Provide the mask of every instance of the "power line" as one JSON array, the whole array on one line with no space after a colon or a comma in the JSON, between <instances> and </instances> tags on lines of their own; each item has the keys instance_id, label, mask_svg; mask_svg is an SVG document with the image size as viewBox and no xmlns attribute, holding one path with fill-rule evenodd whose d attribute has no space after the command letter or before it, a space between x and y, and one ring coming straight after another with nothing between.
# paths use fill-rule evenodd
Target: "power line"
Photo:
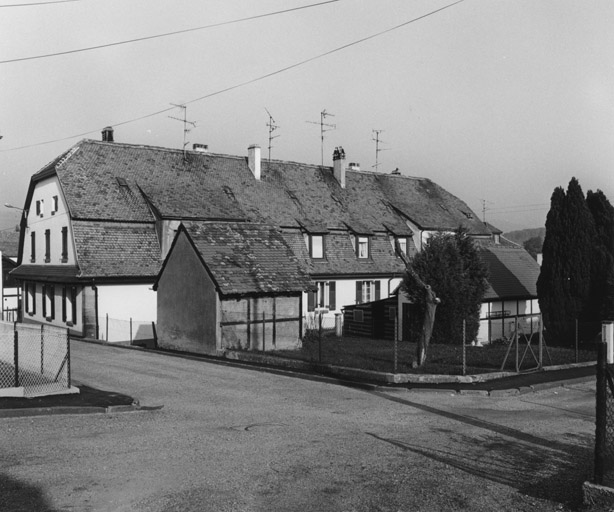
<instances>
[{"instance_id":1,"label":"power line","mask_svg":"<svg viewBox=\"0 0 614 512\"><path fill-rule=\"evenodd\" d=\"M21 7L38 6L52 4L67 3L74 2L78 2L82 0L54 0L56 1L41 2L37 2L17 4L0 5L0 8L8 8Z\"/></svg>"},{"instance_id":2,"label":"power line","mask_svg":"<svg viewBox=\"0 0 614 512\"><path fill-rule=\"evenodd\" d=\"M26 57L4 60L0 61L0 64L4 64L53 57L89 51L138 42L203 30L233 24L244 22L271 16L324 5L341 1L342 0L327 0L321 2L267 13L203 26L160 34L116 42L65 51ZM63 0L66 1L78 1L76 0Z\"/></svg>"},{"instance_id":3,"label":"power line","mask_svg":"<svg viewBox=\"0 0 614 512\"><path fill-rule=\"evenodd\" d=\"M197 102L240 88L277 75L312 62L319 59L386 34L404 27L412 23L419 21L465 1L463 0L457 0L457 1L435 10L395 26L354 41L317 55L303 60L252 79L247 80L202 96L182 103L185 105ZM54 143L81 137L101 131L97 129L65 137L33 144L0 150L0 152L7 152L30 148ZM120 126L136 122L168 112L176 107L170 107L135 118L117 123L113 123L113 126Z\"/></svg>"}]
</instances>

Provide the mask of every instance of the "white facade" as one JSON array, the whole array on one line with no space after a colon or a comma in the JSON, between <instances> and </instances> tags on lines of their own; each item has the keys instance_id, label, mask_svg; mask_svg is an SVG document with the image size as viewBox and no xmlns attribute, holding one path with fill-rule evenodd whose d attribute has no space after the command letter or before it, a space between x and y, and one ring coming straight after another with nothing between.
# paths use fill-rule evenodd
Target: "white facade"
<instances>
[{"instance_id":1,"label":"white facade","mask_svg":"<svg viewBox=\"0 0 614 512\"><path fill-rule=\"evenodd\" d=\"M514 335L516 328L516 321L518 321L518 331L527 335L538 332L539 328L540 314L538 299L526 300L514 300L483 302L481 306L480 319L480 326L477 337L477 344L486 344L495 340L499 340L505 338L509 339Z\"/></svg>"}]
</instances>

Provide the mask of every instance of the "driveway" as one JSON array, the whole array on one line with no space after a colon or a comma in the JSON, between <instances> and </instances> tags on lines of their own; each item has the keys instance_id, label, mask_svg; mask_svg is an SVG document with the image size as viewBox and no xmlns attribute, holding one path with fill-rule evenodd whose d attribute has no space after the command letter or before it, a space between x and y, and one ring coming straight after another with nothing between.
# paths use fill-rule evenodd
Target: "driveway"
<instances>
[{"instance_id":1,"label":"driveway","mask_svg":"<svg viewBox=\"0 0 614 512\"><path fill-rule=\"evenodd\" d=\"M2 511L184 511L340 511L373 512L465 510L477 511L572 510L579 506L581 483L591 475L594 426L594 385L581 384L513 397L502 398L427 392L374 392L258 371L75 341L72 346L73 379L95 387L130 394L147 406L163 405L162 410L105 415L55 416L0 419L2 468L0 474Z\"/></svg>"}]
</instances>

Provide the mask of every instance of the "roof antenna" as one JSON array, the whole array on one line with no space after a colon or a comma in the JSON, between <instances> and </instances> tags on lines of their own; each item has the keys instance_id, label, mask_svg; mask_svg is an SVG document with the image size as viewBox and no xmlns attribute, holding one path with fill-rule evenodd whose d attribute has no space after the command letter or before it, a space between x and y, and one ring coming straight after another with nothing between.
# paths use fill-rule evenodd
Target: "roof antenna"
<instances>
[{"instance_id":1,"label":"roof antenna","mask_svg":"<svg viewBox=\"0 0 614 512\"><path fill-rule=\"evenodd\" d=\"M336 128L336 124L330 124L325 122L326 117L334 117L334 114L327 113L325 109L323 109L320 114L320 122L307 121L308 123L315 124L319 124L321 131L321 166L324 167L324 136L325 132L332 130Z\"/></svg>"},{"instance_id":2,"label":"roof antenna","mask_svg":"<svg viewBox=\"0 0 614 512\"><path fill-rule=\"evenodd\" d=\"M265 110L269 117L269 122L265 125L269 127L269 134L268 157L268 163L270 168L271 155L272 143L273 139L278 138L280 135L273 136L273 132L280 127L276 124L274 119L266 107Z\"/></svg>"},{"instance_id":3,"label":"roof antenna","mask_svg":"<svg viewBox=\"0 0 614 512\"><path fill-rule=\"evenodd\" d=\"M170 103L174 106L183 110L183 118L168 116L169 118L180 121L184 124L183 137L183 158L184 162L187 160L186 147L189 143L186 139L188 134L192 128L188 128L188 125L191 125L194 129L196 126L196 122L188 121L187 118L187 106L183 104L176 104Z\"/></svg>"},{"instance_id":4,"label":"roof antenna","mask_svg":"<svg viewBox=\"0 0 614 512\"><path fill-rule=\"evenodd\" d=\"M389 149L384 149L380 148L380 144L385 142L380 139L379 136L384 130L380 130L374 129L372 131L374 135L375 136L371 139L374 140L376 144L375 155L375 165L371 166L377 171L380 164L379 161L379 154L381 151L385 151Z\"/></svg>"}]
</instances>

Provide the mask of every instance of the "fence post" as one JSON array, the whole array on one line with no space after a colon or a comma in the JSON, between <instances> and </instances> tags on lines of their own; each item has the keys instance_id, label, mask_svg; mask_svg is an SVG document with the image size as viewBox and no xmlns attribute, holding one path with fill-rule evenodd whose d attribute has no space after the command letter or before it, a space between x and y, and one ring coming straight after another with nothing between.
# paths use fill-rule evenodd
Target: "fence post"
<instances>
[{"instance_id":1,"label":"fence post","mask_svg":"<svg viewBox=\"0 0 614 512\"><path fill-rule=\"evenodd\" d=\"M519 373L520 368L519 367L519 346L518 325L518 318L516 315L515 320L515 325L514 329L515 331L514 336L516 343L516 373Z\"/></svg>"},{"instance_id":2,"label":"fence post","mask_svg":"<svg viewBox=\"0 0 614 512\"><path fill-rule=\"evenodd\" d=\"M14 381L15 387L19 387L19 347L18 332L15 325L14 330Z\"/></svg>"},{"instance_id":3,"label":"fence post","mask_svg":"<svg viewBox=\"0 0 614 512\"><path fill-rule=\"evenodd\" d=\"M394 340L393 367L393 373L397 374L398 366L398 315L395 315L394 330Z\"/></svg>"},{"instance_id":4,"label":"fence post","mask_svg":"<svg viewBox=\"0 0 614 512\"><path fill-rule=\"evenodd\" d=\"M466 374L466 319L463 319L463 327L462 348L462 375L465 376Z\"/></svg>"},{"instance_id":5,"label":"fence post","mask_svg":"<svg viewBox=\"0 0 614 512\"><path fill-rule=\"evenodd\" d=\"M70 330L66 329L66 344L67 366L67 380L68 388L72 387L71 386L71 367L70 346L70 336L69 331Z\"/></svg>"},{"instance_id":6,"label":"fence post","mask_svg":"<svg viewBox=\"0 0 614 512\"><path fill-rule=\"evenodd\" d=\"M40 337L41 353L41 375L45 374L44 373L44 324L42 324L41 327Z\"/></svg>"},{"instance_id":7,"label":"fence post","mask_svg":"<svg viewBox=\"0 0 614 512\"><path fill-rule=\"evenodd\" d=\"M575 322L575 359L576 365L579 361L578 346L578 320L576 317Z\"/></svg>"},{"instance_id":8,"label":"fence post","mask_svg":"<svg viewBox=\"0 0 614 512\"><path fill-rule=\"evenodd\" d=\"M594 464L594 475L595 483L601 485L603 480L605 466L606 444L607 409L606 358L606 343L598 343L598 356L596 376L596 426Z\"/></svg>"},{"instance_id":9,"label":"fence post","mask_svg":"<svg viewBox=\"0 0 614 512\"><path fill-rule=\"evenodd\" d=\"M262 336L262 351L265 352L265 342L266 328L266 324L265 319L266 321L265 313L263 310L262 315L262 321L263 325Z\"/></svg>"},{"instance_id":10,"label":"fence post","mask_svg":"<svg viewBox=\"0 0 614 512\"><path fill-rule=\"evenodd\" d=\"M107 342L109 341L108 332L109 320L108 313L106 313L106 336L105 341Z\"/></svg>"},{"instance_id":11,"label":"fence post","mask_svg":"<svg viewBox=\"0 0 614 512\"><path fill-rule=\"evenodd\" d=\"M133 338L133 330L132 317L130 317L130 344L132 344Z\"/></svg>"},{"instance_id":12,"label":"fence post","mask_svg":"<svg viewBox=\"0 0 614 512\"><path fill-rule=\"evenodd\" d=\"M323 315L320 311L319 315L319 319L318 338L318 361L321 365L322 361L322 327Z\"/></svg>"}]
</instances>

